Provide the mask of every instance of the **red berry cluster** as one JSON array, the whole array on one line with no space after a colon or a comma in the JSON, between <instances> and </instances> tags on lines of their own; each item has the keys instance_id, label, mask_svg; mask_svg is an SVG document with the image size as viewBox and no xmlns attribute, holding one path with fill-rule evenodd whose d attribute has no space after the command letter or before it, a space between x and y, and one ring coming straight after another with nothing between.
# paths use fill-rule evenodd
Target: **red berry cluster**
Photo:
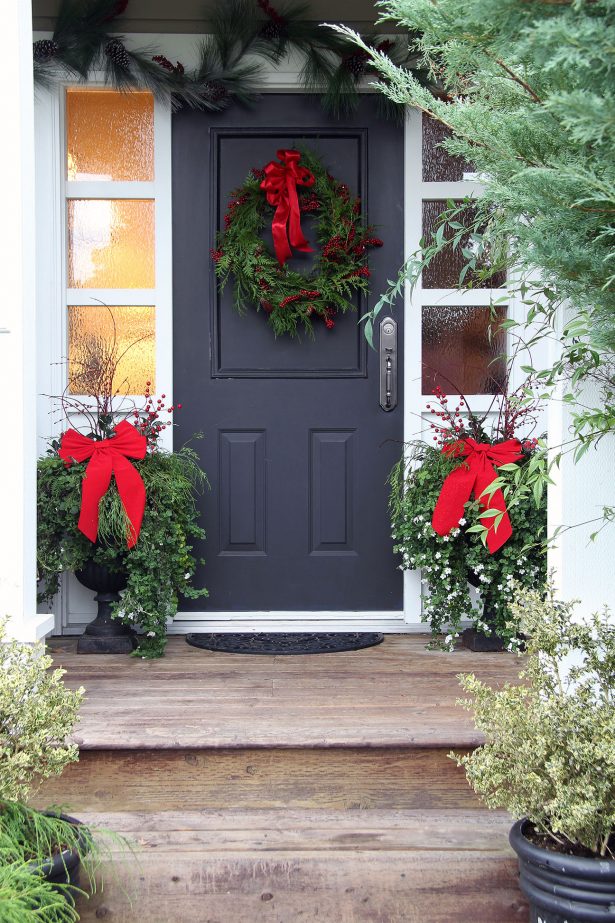
<instances>
[{"instance_id":1,"label":"red berry cluster","mask_svg":"<svg viewBox=\"0 0 615 923\"><path fill-rule=\"evenodd\" d=\"M313 192L310 196L304 195L299 197L299 201L300 211L303 213L315 212L321 208L321 203Z\"/></svg>"},{"instance_id":2,"label":"red berry cluster","mask_svg":"<svg viewBox=\"0 0 615 923\"><path fill-rule=\"evenodd\" d=\"M348 278L357 277L368 278L371 276L371 272L368 267L364 266L354 270L345 277Z\"/></svg>"},{"instance_id":3,"label":"red berry cluster","mask_svg":"<svg viewBox=\"0 0 615 923\"><path fill-rule=\"evenodd\" d=\"M174 66L171 61L163 55L154 55L152 60L166 70L173 73L173 74L180 75L184 74L185 70L184 66L178 60Z\"/></svg>"},{"instance_id":4,"label":"red berry cluster","mask_svg":"<svg viewBox=\"0 0 615 923\"><path fill-rule=\"evenodd\" d=\"M166 406L164 402L166 396L164 393L155 401L151 394L151 381L147 381L144 394L145 404L141 410L137 409L133 410L134 426L139 432L146 437L148 450L155 449L160 433L166 428L172 425L172 421L163 422L160 418L164 412L171 414L177 409L182 409L182 403Z\"/></svg>"},{"instance_id":5,"label":"red berry cluster","mask_svg":"<svg viewBox=\"0 0 615 923\"><path fill-rule=\"evenodd\" d=\"M526 439L522 444L522 448L525 452L529 453L533 452L536 448L538 444L538 441L535 437L530 439Z\"/></svg>"},{"instance_id":6,"label":"red berry cluster","mask_svg":"<svg viewBox=\"0 0 615 923\"><path fill-rule=\"evenodd\" d=\"M228 204L227 211L224 217L224 223L226 228L230 227L236 209L244 204L247 200L247 195L243 194L236 199L231 199Z\"/></svg>"},{"instance_id":7,"label":"red berry cluster","mask_svg":"<svg viewBox=\"0 0 615 923\"><path fill-rule=\"evenodd\" d=\"M224 254L222 249L210 249L210 254L212 259L214 263L218 263L221 258L222 258Z\"/></svg>"},{"instance_id":8,"label":"red berry cluster","mask_svg":"<svg viewBox=\"0 0 615 923\"><path fill-rule=\"evenodd\" d=\"M263 12L277 25L281 25L285 24L285 20L272 5L268 0L258 0L258 5Z\"/></svg>"},{"instance_id":9,"label":"red berry cluster","mask_svg":"<svg viewBox=\"0 0 615 923\"><path fill-rule=\"evenodd\" d=\"M336 235L328 240L322 249L322 259L331 262L339 262L346 249L345 243L340 235Z\"/></svg>"},{"instance_id":10,"label":"red berry cluster","mask_svg":"<svg viewBox=\"0 0 615 923\"><path fill-rule=\"evenodd\" d=\"M437 408L428 403L425 408L446 425L430 424L430 428L436 432L432 439L441 447L455 440L464 434L465 428L461 412L462 405L466 401L460 396L459 403L453 410L448 407L448 397L438 385L433 391L437 404Z\"/></svg>"},{"instance_id":11,"label":"red berry cluster","mask_svg":"<svg viewBox=\"0 0 615 923\"><path fill-rule=\"evenodd\" d=\"M320 297L320 291L310 291L301 289L299 293L288 296L281 301L279 307L284 308L289 304L307 298L313 299Z\"/></svg>"},{"instance_id":12,"label":"red berry cluster","mask_svg":"<svg viewBox=\"0 0 615 923\"><path fill-rule=\"evenodd\" d=\"M265 172L262 168L252 167L250 172L255 180L262 181L265 177Z\"/></svg>"}]
</instances>

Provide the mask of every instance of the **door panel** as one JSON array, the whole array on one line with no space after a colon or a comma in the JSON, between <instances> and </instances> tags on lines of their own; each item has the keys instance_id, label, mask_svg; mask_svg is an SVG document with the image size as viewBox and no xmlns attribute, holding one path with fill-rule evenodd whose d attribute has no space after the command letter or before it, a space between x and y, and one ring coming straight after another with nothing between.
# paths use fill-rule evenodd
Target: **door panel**
<instances>
[{"instance_id":1,"label":"door panel","mask_svg":"<svg viewBox=\"0 0 615 923\"><path fill-rule=\"evenodd\" d=\"M376 118L376 100L364 96L357 114L342 124L326 119L317 100L306 95L274 94L265 96L252 112L236 108L219 116L187 111L174 116L173 143L174 337L174 399L184 405L177 417L176 447L200 431L205 438L195 444L213 487L202 499L202 521L209 536L199 550L208 562L196 578L211 590L207 602L184 600L181 611L397 610L402 608L402 581L392 554L385 481L403 440L403 366L400 361L398 407L387 414L379 407L379 354L368 348L354 313L336 317L332 331L316 322L314 339L275 339L263 313L250 308L243 317L234 311L230 286L219 295L209 255L231 191L242 183L251 167L263 167L280 147L305 146L317 151L331 173L367 203L367 217L385 246L370 252L372 304L403 260L403 130ZM292 266L309 269L310 255L294 256ZM313 242L314 228L305 215L301 226ZM356 299L361 314L367 302ZM262 238L272 248L270 235Z\"/></svg>"}]
</instances>

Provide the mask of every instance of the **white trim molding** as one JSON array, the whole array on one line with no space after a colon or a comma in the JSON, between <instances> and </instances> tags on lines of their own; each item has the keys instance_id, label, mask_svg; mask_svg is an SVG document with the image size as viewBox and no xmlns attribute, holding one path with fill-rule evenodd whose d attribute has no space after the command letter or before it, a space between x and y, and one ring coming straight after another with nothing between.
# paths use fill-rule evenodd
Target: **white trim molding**
<instances>
[{"instance_id":1,"label":"white trim molding","mask_svg":"<svg viewBox=\"0 0 615 923\"><path fill-rule=\"evenodd\" d=\"M3 396L3 426L5 438L0 459L0 509L3 513L0 534L0 617L9 616L9 634L26 642L35 642L49 631L49 618L38 618L36 611L36 364L33 360L35 349L36 312L35 298L34 105L31 34L31 3L27 0L7 5L3 21L4 57L8 78L2 85L3 126L6 136L3 152L4 183L3 194L4 219L0 232L0 245L3 258L3 293L0 310L0 391Z\"/></svg>"}]
</instances>

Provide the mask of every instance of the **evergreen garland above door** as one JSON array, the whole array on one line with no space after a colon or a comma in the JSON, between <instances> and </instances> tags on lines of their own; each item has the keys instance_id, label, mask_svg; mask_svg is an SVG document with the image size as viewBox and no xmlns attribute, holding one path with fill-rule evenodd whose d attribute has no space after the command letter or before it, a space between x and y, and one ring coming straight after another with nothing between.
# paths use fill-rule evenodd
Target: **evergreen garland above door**
<instances>
[{"instance_id":1,"label":"evergreen garland above door","mask_svg":"<svg viewBox=\"0 0 615 923\"><path fill-rule=\"evenodd\" d=\"M301 57L300 83L308 91L321 94L323 107L335 117L343 117L357 107L359 84L363 77L376 76L367 53L333 30L305 18L309 4L288 2L276 8L267 0L218 0L208 17L211 22L210 34L200 41L198 66L188 71L180 61L173 62L158 48L130 49L116 30L122 26L117 20L128 6L128 0L62 0L52 38L34 41L33 50L35 83L43 85L59 80L87 81L93 74L102 74L106 85L118 90L148 90L177 108L184 106L213 112L222 111L234 103L251 104L258 98L265 63L276 65L291 51ZM397 64L410 70L423 84L428 85L428 73L421 65L422 57L414 48L415 36L402 35L393 39L371 35L363 37L368 46L383 52ZM404 110L379 93L383 115L399 119Z\"/></svg>"}]
</instances>

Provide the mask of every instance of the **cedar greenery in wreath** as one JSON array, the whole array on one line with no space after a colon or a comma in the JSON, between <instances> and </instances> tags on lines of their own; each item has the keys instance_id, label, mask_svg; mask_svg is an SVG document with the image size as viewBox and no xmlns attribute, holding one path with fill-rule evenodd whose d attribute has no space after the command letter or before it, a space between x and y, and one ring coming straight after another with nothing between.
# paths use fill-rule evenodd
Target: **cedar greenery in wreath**
<instances>
[{"instance_id":1,"label":"cedar greenery in wreath","mask_svg":"<svg viewBox=\"0 0 615 923\"><path fill-rule=\"evenodd\" d=\"M365 257L368 248L382 246L382 242L362 220L360 199L352 197L347 186L330 175L314 152L304 149L300 151L278 150L278 161L272 161L263 169L253 168L242 186L233 192L224 220L225 226L217 237L216 246L211 253L222 288L233 275L235 307L242 314L251 305L266 312L275 335L298 336L301 329L313 336L313 320L320 319L329 330L334 327L335 314L357 309L352 300L355 292L368 292L370 272ZM311 213L317 217L316 234L320 251L310 272L305 275L289 267L285 261L292 255L291 247L302 252L311 250L301 230L300 217ZM261 235L268 223L272 226L275 254L270 252L264 244Z\"/></svg>"}]
</instances>

